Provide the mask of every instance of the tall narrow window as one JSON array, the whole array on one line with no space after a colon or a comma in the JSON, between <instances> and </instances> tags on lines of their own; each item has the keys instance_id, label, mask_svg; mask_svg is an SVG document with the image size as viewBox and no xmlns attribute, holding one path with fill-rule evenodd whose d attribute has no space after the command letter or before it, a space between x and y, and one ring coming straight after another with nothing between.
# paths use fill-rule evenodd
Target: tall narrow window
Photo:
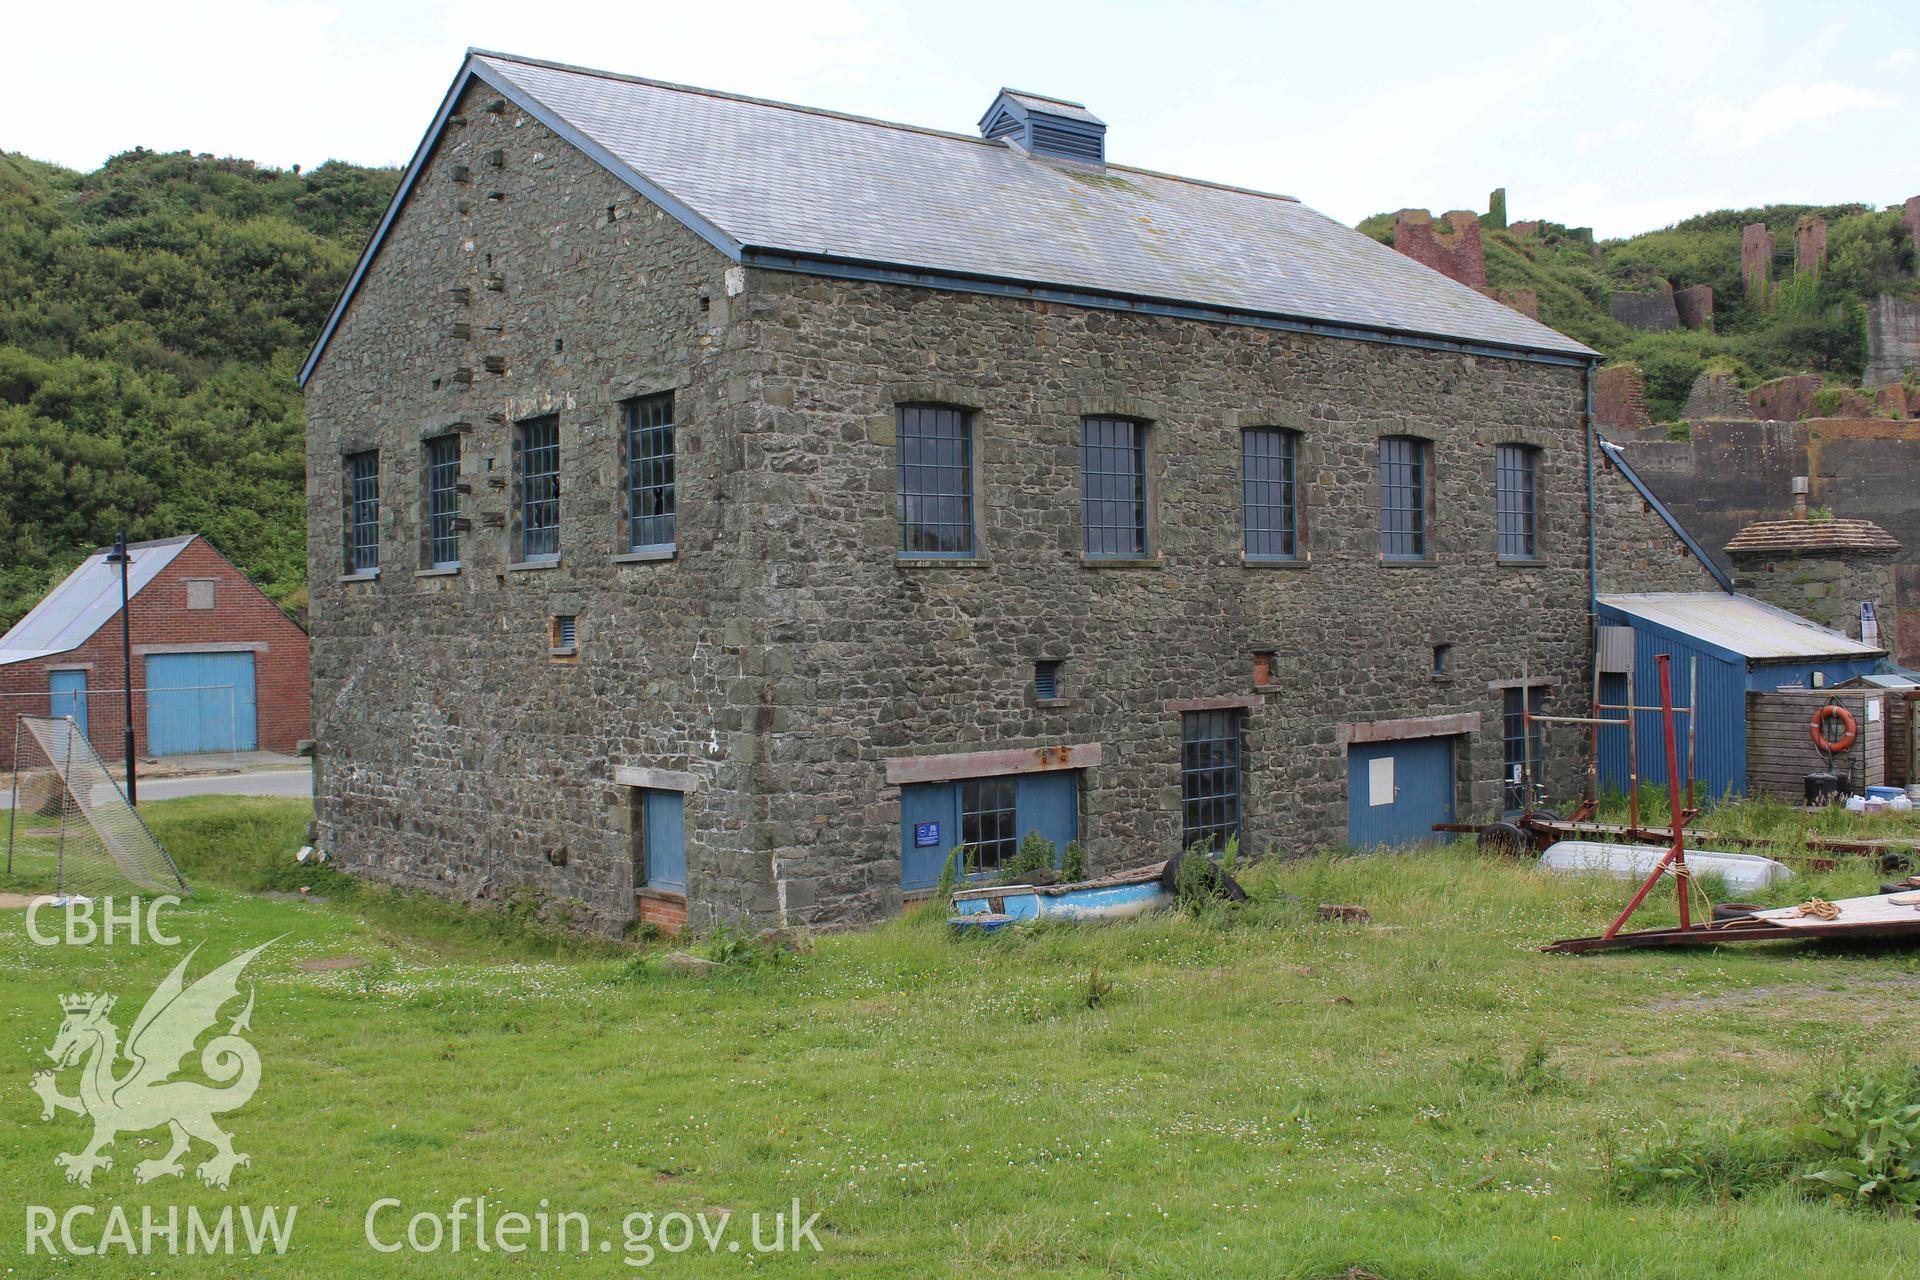
<instances>
[{"instance_id":1,"label":"tall narrow window","mask_svg":"<svg viewBox=\"0 0 1920 1280\"><path fill-rule=\"evenodd\" d=\"M1510 688L1503 691L1504 807L1507 813L1520 812L1533 806L1527 792L1527 781L1537 782L1544 756L1544 725L1536 721L1531 725L1532 733L1528 736L1525 710L1537 716L1544 713L1545 688L1533 687L1528 689Z\"/></svg>"},{"instance_id":2,"label":"tall narrow window","mask_svg":"<svg viewBox=\"0 0 1920 1280\"><path fill-rule=\"evenodd\" d=\"M1139 557L1147 552L1147 511L1143 423L1128 419L1108 417L1085 417L1082 436L1084 549L1088 556Z\"/></svg>"},{"instance_id":3,"label":"tall narrow window","mask_svg":"<svg viewBox=\"0 0 1920 1280\"><path fill-rule=\"evenodd\" d=\"M459 507L460 436L446 435L427 440L424 447L424 507L425 559L428 567L437 568L457 567L460 562Z\"/></svg>"},{"instance_id":4,"label":"tall narrow window","mask_svg":"<svg viewBox=\"0 0 1920 1280\"><path fill-rule=\"evenodd\" d=\"M1298 554L1296 491L1297 433L1285 429L1257 428L1243 432L1243 518L1245 555L1250 559L1276 560L1295 559Z\"/></svg>"},{"instance_id":5,"label":"tall narrow window","mask_svg":"<svg viewBox=\"0 0 1920 1280\"><path fill-rule=\"evenodd\" d=\"M676 545L675 448L674 397L668 392L628 401L624 404L627 482L628 542L631 551L668 551Z\"/></svg>"},{"instance_id":6,"label":"tall narrow window","mask_svg":"<svg viewBox=\"0 0 1920 1280\"><path fill-rule=\"evenodd\" d=\"M1017 788L1015 779L1009 776L964 781L961 785L961 836L974 869L994 873L1013 858L1019 843L1017 819Z\"/></svg>"},{"instance_id":7,"label":"tall narrow window","mask_svg":"<svg viewBox=\"0 0 1920 1280\"><path fill-rule=\"evenodd\" d=\"M517 486L516 517L519 561L554 560L559 554L559 450L557 417L547 416L518 424L516 435L515 464Z\"/></svg>"},{"instance_id":8,"label":"tall narrow window","mask_svg":"<svg viewBox=\"0 0 1920 1280\"><path fill-rule=\"evenodd\" d=\"M899 553L904 556L968 556L974 553L972 414L966 410L936 405L907 404L899 407L897 429Z\"/></svg>"},{"instance_id":9,"label":"tall narrow window","mask_svg":"<svg viewBox=\"0 0 1920 1280\"><path fill-rule=\"evenodd\" d=\"M1381 552L1387 559L1422 559L1428 555L1427 496L1428 443L1415 437L1385 436L1379 442L1379 486L1381 529Z\"/></svg>"},{"instance_id":10,"label":"tall narrow window","mask_svg":"<svg viewBox=\"0 0 1920 1280\"><path fill-rule=\"evenodd\" d=\"M1223 849L1227 840L1240 834L1242 713L1238 708L1184 713L1182 717L1182 787L1183 849L1209 840L1215 853Z\"/></svg>"},{"instance_id":11,"label":"tall narrow window","mask_svg":"<svg viewBox=\"0 0 1920 1280\"><path fill-rule=\"evenodd\" d=\"M1530 560L1537 558L1537 449L1524 445L1499 445L1496 452L1496 499L1499 559Z\"/></svg>"},{"instance_id":12,"label":"tall narrow window","mask_svg":"<svg viewBox=\"0 0 1920 1280\"><path fill-rule=\"evenodd\" d=\"M347 532L345 552L345 569L348 574L373 573L379 569L380 494L378 450L366 450L346 455L343 461Z\"/></svg>"}]
</instances>

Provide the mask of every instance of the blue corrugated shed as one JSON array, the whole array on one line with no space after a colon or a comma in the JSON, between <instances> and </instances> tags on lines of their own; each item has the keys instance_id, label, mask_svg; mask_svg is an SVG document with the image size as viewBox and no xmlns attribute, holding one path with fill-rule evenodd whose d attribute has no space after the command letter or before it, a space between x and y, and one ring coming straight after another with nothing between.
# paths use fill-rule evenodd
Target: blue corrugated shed
<instances>
[{"instance_id":1,"label":"blue corrugated shed","mask_svg":"<svg viewBox=\"0 0 1920 1280\"><path fill-rule=\"evenodd\" d=\"M1692 680L1698 680L1697 722L1691 733L1695 783L1701 795L1745 794L1747 787L1747 694L1788 687L1811 688L1817 672L1829 686L1876 670L1884 652L1747 597L1711 592L1705 593L1600 596L1598 610L1600 625L1633 628L1633 705L1656 708L1661 704L1657 655L1669 654L1674 707L1685 708L1692 699ZM1662 718L1657 710L1638 713L1635 726L1639 777L1644 784L1663 785L1667 776ZM1600 731L1600 782L1603 790L1627 790L1631 742L1624 728ZM1625 701L1627 675L1602 673L1601 701L1616 704ZM1676 715L1676 758L1684 779L1690 739L1686 715Z\"/></svg>"}]
</instances>

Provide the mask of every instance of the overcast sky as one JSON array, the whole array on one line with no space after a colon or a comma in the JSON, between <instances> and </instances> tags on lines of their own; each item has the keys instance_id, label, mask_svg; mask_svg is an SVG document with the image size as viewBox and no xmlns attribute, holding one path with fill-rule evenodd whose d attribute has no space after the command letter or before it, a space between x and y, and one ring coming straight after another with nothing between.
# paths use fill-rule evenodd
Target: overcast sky
<instances>
[{"instance_id":1,"label":"overcast sky","mask_svg":"<svg viewBox=\"0 0 1920 1280\"><path fill-rule=\"evenodd\" d=\"M0 147L84 169L133 146L242 156L279 167L335 159L390 165L407 160L470 44L965 132L1003 84L1083 101L1107 121L1110 160L1290 194L1346 222L1405 206L1484 209L1491 187L1508 187L1510 215L1592 225L1604 236L1630 234L1709 209L1786 201L1895 203L1920 192L1920 27L1913 0L1724 4L1631 0L1581 5L1507 3L1480 11L1466 0L1289 4L1178 0L1144 3L856 0L632 0L573 4L563 0L100 0L10 5L0 50Z\"/></svg>"}]
</instances>

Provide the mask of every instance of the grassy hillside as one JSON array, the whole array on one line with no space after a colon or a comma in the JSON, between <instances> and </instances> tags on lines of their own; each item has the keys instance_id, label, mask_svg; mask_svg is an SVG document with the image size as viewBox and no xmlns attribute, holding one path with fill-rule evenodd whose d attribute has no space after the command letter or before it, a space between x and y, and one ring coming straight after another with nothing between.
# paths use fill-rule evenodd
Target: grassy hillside
<instances>
[{"instance_id":1,"label":"grassy hillside","mask_svg":"<svg viewBox=\"0 0 1920 1280\"><path fill-rule=\"evenodd\" d=\"M396 183L396 173L330 162L306 174L259 168L246 161L136 150L86 175L0 152L0 627L11 625L49 585L124 524L135 538L204 532L277 600L294 607L304 599L303 419L294 374Z\"/></svg>"},{"instance_id":2,"label":"grassy hillside","mask_svg":"<svg viewBox=\"0 0 1920 1280\"><path fill-rule=\"evenodd\" d=\"M1538 235L1522 236L1482 225L1488 278L1493 288L1537 290L1542 321L1606 354L1612 361L1637 363L1646 375L1650 411L1657 420L1677 419L1693 379L1706 368L1735 373L1748 386L1768 378L1811 371L1851 386L1866 362L1863 302L1882 292L1914 294L1914 247L1896 210L1875 211L1861 204L1834 206L1781 205L1708 213L1638 236L1592 244L1556 224L1543 223ZM1715 293L1715 330L1647 334L1614 321L1608 300L1612 292L1652 292L1663 278L1679 288L1708 284ZM1782 283L1771 312L1749 301L1741 274L1742 230L1753 222L1766 222L1776 243L1774 279ZM1829 259L1818 281L1794 279L1792 255L1798 221L1806 214L1819 214L1829 225ZM1381 214L1362 222L1361 230L1391 244L1394 215Z\"/></svg>"}]
</instances>

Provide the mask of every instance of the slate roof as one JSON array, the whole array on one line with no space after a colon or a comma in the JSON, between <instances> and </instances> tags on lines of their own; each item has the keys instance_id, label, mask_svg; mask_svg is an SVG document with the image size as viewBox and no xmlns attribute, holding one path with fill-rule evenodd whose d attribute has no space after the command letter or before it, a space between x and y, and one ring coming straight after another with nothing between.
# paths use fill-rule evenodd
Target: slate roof
<instances>
[{"instance_id":1,"label":"slate roof","mask_svg":"<svg viewBox=\"0 0 1920 1280\"><path fill-rule=\"evenodd\" d=\"M1716 592L1689 593L1601 594L1599 602L1634 617L1751 660L1768 661L1838 657L1872 657L1886 652L1749 596Z\"/></svg>"},{"instance_id":2,"label":"slate roof","mask_svg":"<svg viewBox=\"0 0 1920 1280\"><path fill-rule=\"evenodd\" d=\"M1015 89L1003 87L999 93L1017 102L1027 109L1064 118L1074 119L1096 124L1106 123L1080 103Z\"/></svg>"},{"instance_id":3,"label":"slate roof","mask_svg":"<svg viewBox=\"0 0 1920 1280\"><path fill-rule=\"evenodd\" d=\"M87 642L120 608L120 566L106 562L111 547L97 550L0 639L0 667L69 651ZM198 534L129 544L128 590L130 599L156 578Z\"/></svg>"},{"instance_id":4,"label":"slate roof","mask_svg":"<svg viewBox=\"0 0 1920 1280\"><path fill-rule=\"evenodd\" d=\"M1803 520L1756 521L1741 530L1725 547L1729 554L1753 553L1870 552L1891 554L1900 551L1900 543L1886 530L1872 521L1860 519Z\"/></svg>"},{"instance_id":5,"label":"slate roof","mask_svg":"<svg viewBox=\"0 0 1920 1280\"><path fill-rule=\"evenodd\" d=\"M1090 295L1480 345L1564 360L1593 358L1592 350L1292 199L1114 164L1096 166L1033 156L1003 142L485 51L472 52L301 376L308 377L469 76L487 83L689 225L735 261L754 262L756 254L791 255L790 269L854 263L963 281L1000 282Z\"/></svg>"}]
</instances>

